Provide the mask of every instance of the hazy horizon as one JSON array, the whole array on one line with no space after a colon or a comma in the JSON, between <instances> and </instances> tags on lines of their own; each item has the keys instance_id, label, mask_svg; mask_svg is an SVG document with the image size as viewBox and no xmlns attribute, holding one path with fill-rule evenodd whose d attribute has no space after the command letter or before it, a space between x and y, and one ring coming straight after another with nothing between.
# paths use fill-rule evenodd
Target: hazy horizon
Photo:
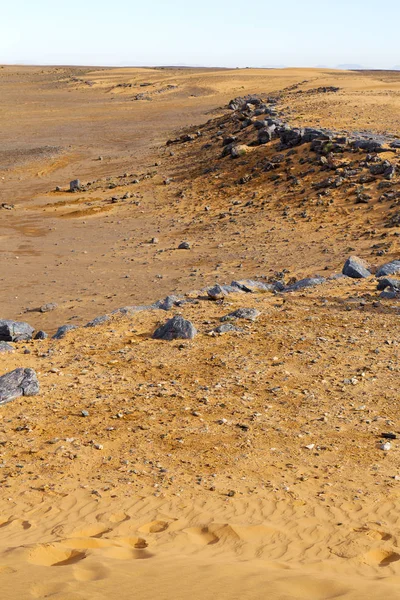
<instances>
[{"instance_id":1,"label":"hazy horizon","mask_svg":"<svg viewBox=\"0 0 400 600\"><path fill-rule=\"evenodd\" d=\"M168 4L155 0L149 5L136 5L126 0L115 0L112 5L104 0L69 1L67 6L58 6L48 0L38 0L34 3L23 1L6 7L2 12L2 34L0 38L0 64L122 67L127 66L181 66L235 68L266 68L301 67L342 68L399 69L400 55L397 39L397 26L400 10L397 0L387 0L383 11L377 11L376 3L369 0L336 0L334 7L327 6L316 0L306 0L300 4L295 0L285 0L278 5L260 0L254 0L249 12L239 0L203 1L201 8L190 6L182 0L176 0Z\"/></svg>"}]
</instances>

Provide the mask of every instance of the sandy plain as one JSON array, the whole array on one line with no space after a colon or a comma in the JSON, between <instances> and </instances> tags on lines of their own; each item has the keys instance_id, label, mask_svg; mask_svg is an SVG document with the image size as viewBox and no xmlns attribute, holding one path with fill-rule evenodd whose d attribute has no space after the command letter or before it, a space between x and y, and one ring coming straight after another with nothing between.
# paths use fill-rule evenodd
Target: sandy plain
<instances>
[{"instance_id":1,"label":"sandy plain","mask_svg":"<svg viewBox=\"0 0 400 600\"><path fill-rule=\"evenodd\" d=\"M225 598L306 600L400 598L399 446L394 439L390 453L380 450L381 432L399 432L398 299L380 301L373 278L364 281L337 280L298 294L236 294L216 303L192 293L197 302L175 310L194 322L200 333L193 341L162 342L150 339L153 330L170 315L157 309L114 318L97 328L72 331L64 340L18 343L14 353L1 356L2 374L22 365L37 370L42 393L1 406L0 582L5 599L54 598L58 600L153 598ZM289 123L400 136L400 74L387 72L341 72L317 70L240 70L24 68L0 68L2 144L0 152L0 203L16 205L12 210L0 209L2 318L24 320L52 334L63 323L82 323L122 306L150 303L171 293L185 293L218 282L272 275L285 269L287 278L339 272L349 253L358 254L375 266L399 257L398 227L388 220L398 211L392 200L382 200L375 182L365 188L371 198L365 205L340 188L320 203L310 191L320 172L303 175L307 205L287 178L300 177L310 149L301 147L291 163L286 163L285 181L273 181L268 174L237 185L272 150L256 148L243 163L220 158L220 145L203 148L212 136L204 122L229 114L225 104L233 97L246 94L279 95L279 107ZM223 315L241 306L256 307L261 313L257 321L240 323L242 331L222 336L207 335ZM201 127L204 135L192 143L167 147L166 139ZM67 192L69 181L77 177L90 188L73 194ZM47 302L57 302L57 310L41 313L36 309ZM339 86L337 93L314 92L323 86ZM189 251L176 249L186 239L192 244ZM395 151L384 156L396 161Z\"/></svg>"}]
</instances>

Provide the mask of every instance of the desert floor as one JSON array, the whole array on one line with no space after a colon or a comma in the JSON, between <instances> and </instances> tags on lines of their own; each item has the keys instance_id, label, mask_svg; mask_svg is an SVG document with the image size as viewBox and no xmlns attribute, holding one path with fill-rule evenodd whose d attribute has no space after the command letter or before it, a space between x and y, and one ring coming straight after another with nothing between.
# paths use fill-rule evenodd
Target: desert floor
<instances>
[{"instance_id":1,"label":"desert floor","mask_svg":"<svg viewBox=\"0 0 400 600\"><path fill-rule=\"evenodd\" d=\"M36 369L41 395L19 399L0 407L0 584L5 600L51 598L57 600L154 599L329 600L397 600L400 596L400 444L395 438L388 453L381 450L382 432L399 433L399 299L380 299L375 278L330 280L321 286L288 294L234 294L213 302L200 290L211 284L284 274L286 282L317 274L338 274L350 253L363 257L372 269L399 256L398 173L386 197L379 178L362 187L368 201L358 203L355 188L338 187L320 198L313 185L324 177L306 145L287 155L275 178L259 169L277 150L255 146L244 160L221 159L221 141L215 142L214 123L230 123L229 99L248 94L279 97L279 109L290 125L324 127L338 131L400 136L400 74L395 72L342 72L325 70L109 69L0 67L0 206L1 318L23 321L52 335L61 324L79 325L121 307L149 304L170 294L187 294L192 301L172 310L193 322L200 333L192 340L157 341L150 336L171 314L156 309L114 315L99 327L75 329L62 340L16 342L14 352L0 355L1 375L21 366ZM208 335L224 315L244 306L261 312L254 321L241 321L235 333ZM166 145L168 139L199 130L202 134L191 143ZM381 157L398 164L398 152L388 149ZM78 177L84 188L70 194L69 182ZM41 305L57 303L55 310L40 312ZM342 156L345 167L355 157ZM177 249L186 240L191 249ZM320 89L337 86L336 93Z\"/></svg>"}]
</instances>

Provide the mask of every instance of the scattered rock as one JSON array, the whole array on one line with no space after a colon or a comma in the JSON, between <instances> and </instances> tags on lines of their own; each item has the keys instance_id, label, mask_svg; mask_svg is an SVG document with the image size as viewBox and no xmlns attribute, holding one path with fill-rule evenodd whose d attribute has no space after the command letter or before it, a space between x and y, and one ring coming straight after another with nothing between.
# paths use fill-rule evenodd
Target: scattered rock
<instances>
[{"instance_id":1,"label":"scattered rock","mask_svg":"<svg viewBox=\"0 0 400 600\"><path fill-rule=\"evenodd\" d=\"M79 179L74 180L70 181L70 191L73 192L80 190L81 184Z\"/></svg>"},{"instance_id":2,"label":"scattered rock","mask_svg":"<svg viewBox=\"0 0 400 600\"><path fill-rule=\"evenodd\" d=\"M232 158L238 158L247 154L250 150L250 148L246 145L235 145L231 147L230 152Z\"/></svg>"},{"instance_id":3,"label":"scattered rock","mask_svg":"<svg viewBox=\"0 0 400 600\"><path fill-rule=\"evenodd\" d=\"M395 260L381 266L376 273L376 277L380 277L390 275L396 274L400 272L400 260Z\"/></svg>"},{"instance_id":4,"label":"scattered rock","mask_svg":"<svg viewBox=\"0 0 400 600\"><path fill-rule=\"evenodd\" d=\"M106 322L110 320L110 316L108 315L101 315L86 323L85 327L95 327Z\"/></svg>"},{"instance_id":5,"label":"scattered rock","mask_svg":"<svg viewBox=\"0 0 400 600\"><path fill-rule=\"evenodd\" d=\"M43 330L39 330L36 334L34 338L36 340L43 340L48 338L48 334L44 331Z\"/></svg>"},{"instance_id":6,"label":"scattered rock","mask_svg":"<svg viewBox=\"0 0 400 600\"><path fill-rule=\"evenodd\" d=\"M305 288L312 287L319 285L325 282L327 280L321 276L315 276L317 277L305 278L300 280L293 284L285 287L284 292L293 292L301 290Z\"/></svg>"},{"instance_id":7,"label":"scattered rock","mask_svg":"<svg viewBox=\"0 0 400 600\"><path fill-rule=\"evenodd\" d=\"M25 322L19 322L11 320L0 320L0 341L9 341L13 342L20 341L26 341L32 339L34 328Z\"/></svg>"},{"instance_id":8,"label":"scattered rock","mask_svg":"<svg viewBox=\"0 0 400 600\"><path fill-rule=\"evenodd\" d=\"M180 243L178 247L178 249L183 249L187 250L191 249L191 246L189 242L185 241L181 243Z\"/></svg>"},{"instance_id":9,"label":"scattered rock","mask_svg":"<svg viewBox=\"0 0 400 600\"><path fill-rule=\"evenodd\" d=\"M70 331L79 328L75 325L67 324L69 325L64 325L58 328L57 332L53 335L52 339L60 339L64 338L66 334Z\"/></svg>"},{"instance_id":10,"label":"scattered rock","mask_svg":"<svg viewBox=\"0 0 400 600\"><path fill-rule=\"evenodd\" d=\"M362 259L356 256L350 256L346 261L343 267L342 273L347 276L351 278L366 278L371 276L367 263Z\"/></svg>"},{"instance_id":11,"label":"scattered rock","mask_svg":"<svg viewBox=\"0 0 400 600\"><path fill-rule=\"evenodd\" d=\"M153 334L153 339L169 340L180 339L193 339L197 333L197 331L193 324L179 315L175 315L172 319L168 320L165 324L156 329L156 330Z\"/></svg>"},{"instance_id":12,"label":"scattered rock","mask_svg":"<svg viewBox=\"0 0 400 600\"><path fill-rule=\"evenodd\" d=\"M261 314L257 309L253 308L239 308L225 316L220 319L222 321L228 321L232 319L244 319L248 320L253 321Z\"/></svg>"},{"instance_id":13,"label":"scattered rock","mask_svg":"<svg viewBox=\"0 0 400 600\"><path fill-rule=\"evenodd\" d=\"M183 297L181 296L170 295L165 298L161 300L159 300L152 305L154 308L162 310L167 311L171 310L174 306L181 305L184 301Z\"/></svg>"},{"instance_id":14,"label":"scattered rock","mask_svg":"<svg viewBox=\"0 0 400 600\"><path fill-rule=\"evenodd\" d=\"M223 323L211 331L211 333L219 334L223 334L232 332L236 332L241 331L241 330L230 323Z\"/></svg>"},{"instance_id":15,"label":"scattered rock","mask_svg":"<svg viewBox=\"0 0 400 600\"><path fill-rule=\"evenodd\" d=\"M14 352L14 347L7 343L8 342L0 341L0 353L13 352Z\"/></svg>"},{"instance_id":16,"label":"scattered rock","mask_svg":"<svg viewBox=\"0 0 400 600\"><path fill-rule=\"evenodd\" d=\"M218 300L223 298L233 293L240 293L241 291L238 286L230 285L223 285L217 284L212 287L207 289L207 293L209 297L213 300Z\"/></svg>"},{"instance_id":17,"label":"scattered rock","mask_svg":"<svg viewBox=\"0 0 400 600\"><path fill-rule=\"evenodd\" d=\"M43 313L48 312L55 310L58 306L57 303L49 303L42 305L39 310Z\"/></svg>"},{"instance_id":18,"label":"scattered rock","mask_svg":"<svg viewBox=\"0 0 400 600\"><path fill-rule=\"evenodd\" d=\"M391 288L391 289L396 291L400 291L400 280L391 278L384 277L380 279L379 280L377 286L378 291L379 290L384 290L387 288Z\"/></svg>"},{"instance_id":19,"label":"scattered rock","mask_svg":"<svg viewBox=\"0 0 400 600\"><path fill-rule=\"evenodd\" d=\"M31 396L39 394L39 383L35 371L29 368L18 368L13 371L6 374L0 377L0 406L22 396Z\"/></svg>"},{"instance_id":20,"label":"scattered rock","mask_svg":"<svg viewBox=\"0 0 400 600\"><path fill-rule=\"evenodd\" d=\"M237 287L245 292L250 293L264 292L268 292L283 291L284 287L283 283L279 282L269 283L265 283L260 281L245 279L247 280L238 280L232 281L231 286Z\"/></svg>"}]
</instances>

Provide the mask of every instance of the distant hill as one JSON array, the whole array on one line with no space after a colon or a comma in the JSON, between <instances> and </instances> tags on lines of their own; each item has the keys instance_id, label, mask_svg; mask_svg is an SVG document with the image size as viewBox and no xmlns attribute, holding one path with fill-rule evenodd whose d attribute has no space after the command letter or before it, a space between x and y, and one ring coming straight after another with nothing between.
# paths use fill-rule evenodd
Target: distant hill
<instances>
[{"instance_id":1,"label":"distant hill","mask_svg":"<svg viewBox=\"0 0 400 600\"><path fill-rule=\"evenodd\" d=\"M336 69L348 70L352 70L365 69L365 67L359 64L356 64L351 63L347 64L341 64L337 65Z\"/></svg>"}]
</instances>

